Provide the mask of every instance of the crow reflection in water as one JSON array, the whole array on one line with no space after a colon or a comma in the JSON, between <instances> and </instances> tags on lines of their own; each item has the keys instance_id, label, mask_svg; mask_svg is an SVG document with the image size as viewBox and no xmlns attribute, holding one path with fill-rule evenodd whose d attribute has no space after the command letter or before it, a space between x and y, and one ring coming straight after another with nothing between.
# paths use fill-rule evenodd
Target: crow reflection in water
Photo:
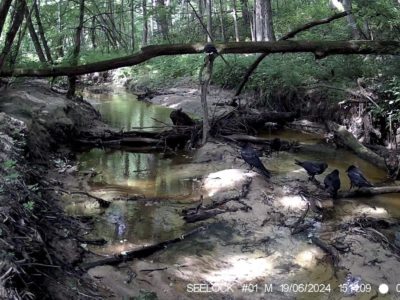
<instances>
[{"instance_id":1,"label":"crow reflection in water","mask_svg":"<svg viewBox=\"0 0 400 300\"><path fill-rule=\"evenodd\" d=\"M307 172L310 177L309 179L312 180L314 180L315 175L317 175L321 174L325 171L328 166L325 162L307 161L303 161L295 160L295 164L296 164L304 168Z\"/></svg>"},{"instance_id":2,"label":"crow reflection in water","mask_svg":"<svg viewBox=\"0 0 400 300\"><path fill-rule=\"evenodd\" d=\"M324 180L325 190L335 199L337 196L337 192L340 188L341 183L340 180L339 175L339 171L336 169L330 173L326 176Z\"/></svg>"},{"instance_id":3,"label":"crow reflection in water","mask_svg":"<svg viewBox=\"0 0 400 300\"><path fill-rule=\"evenodd\" d=\"M241 155L244 161L251 166L251 168L255 167L258 170L268 179L269 179L271 175L270 172L265 167L259 158L259 157L256 151L251 145L247 143L241 150Z\"/></svg>"},{"instance_id":4,"label":"crow reflection in water","mask_svg":"<svg viewBox=\"0 0 400 300\"><path fill-rule=\"evenodd\" d=\"M353 187L359 187L357 188L366 187L373 187L373 185L365 178L360 169L359 169L353 165L352 165L348 167L347 171L346 171L351 183L350 185L350 189Z\"/></svg>"}]
</instances>

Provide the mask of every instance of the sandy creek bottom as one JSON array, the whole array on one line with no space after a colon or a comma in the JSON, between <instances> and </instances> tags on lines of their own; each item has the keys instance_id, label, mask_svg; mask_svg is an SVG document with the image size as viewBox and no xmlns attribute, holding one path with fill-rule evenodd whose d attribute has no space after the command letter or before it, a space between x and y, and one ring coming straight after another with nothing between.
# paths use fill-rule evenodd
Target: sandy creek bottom
<instances>
[{"instance_id":1,"label":"sandy creek bottom","mask_svg":"<svg viewBox=\"0 0 400 300\"><path fill-rule=\"evenodd\" d=\"M119 267L103 266L90 269L89 274L111 289L116 299L135 297L139 299L365 299L398 299L394 284L400 280L399 261L388 251L380 251L381 244L371 242L361 236L350 235L350 241L343 231L338 231L335 226L362 215L387 219L400 217L400 197L394 194L364 199L338 201L331 210L329 221L316 222L312 230L324 240L341 239L352 244L353 254L345 256L336 272L322 250L309 242L306 234L291 236L289 228L280 225L281 219L296 220L306 206L306 202L291 188L297 185L308 185L306 173L293 163L295 159L324 160L329 164L329 171L336 168L341 171L342 190L348 189L349 185L345 170L349 164L357 164L372 182L377 183L384 181L385 173L347 151L333 149L318 136L286 130L262 134L268 138L279 137L308 145L307 150L294 153L281 152L270 157L263 157L263 161L274 174L272 181L268 184L256 173L247 171L238 156L237 149L230 149L229 160L193 163L196 153L179 153L172 157L166 157L162 154L142 153L96 149L79 154L79 170L84 171L94 168L98 174L90 182L90 192L107 200L132 194L161 199L157 201L123 201L113 200L112 206L105 210L75 197L66 199L65 209L70 214L95 216L94 230L88 236L92 238L104 238L109 242L104 246L88 246L91 251L103 256L174 238L200 225L196 224L186 224L180 215L181 210L199 199L204 190L201 179L212 173L225 170L234 174L240 169L253 179L245 201L253 210L224 213L204 222L207 226L206 230L188 239L171 246L145 259L123 263ZM157 120L169 122L169 110L163 107L144 104L124 94L96 99L92 101L111 125L126 128L138 126L157 126ZM362 279L361 283L371 285L371 291L349 296L338 286L346 282L346 276L351 272ZM390 283L391 292L384 296L377 293L380 281ZM301 292L301 285L289 285L312 283L307 288L309 292Z\"/></svg>"}]
</instances>

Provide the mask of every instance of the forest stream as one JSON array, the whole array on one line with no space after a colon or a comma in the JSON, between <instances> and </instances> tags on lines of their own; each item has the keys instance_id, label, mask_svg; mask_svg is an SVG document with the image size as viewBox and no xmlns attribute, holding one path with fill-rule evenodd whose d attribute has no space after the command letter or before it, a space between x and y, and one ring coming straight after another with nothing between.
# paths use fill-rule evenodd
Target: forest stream
<instances>
[{"instance_id":1,"label":"forest stream","mask_svg":"<svg viewBox=\"0 0 400 300\"><path fill-rule=\"evenodd\" d=\"M376 296L379 282L385 279L394 284L390 277L397 261L388 250L380 249L363 235L346 233L346 224L369 217L387 220L400 217L400 203L398 194L389 194L366 198L336 200L329 213L313 218L310 225L312 234L324 240L335 241L345 249L338 269L324 256L324 252L310 241L310 235L291 235L287 224L295 222L301 211L306 210L306 202L297 189L300 185L311 185L304 170L294 164L294 160L323 160L329 164L328 170L339 169L343 190L350 189L345 169L351 164L357 165L372 182L378 185L385 179L385 172L346 150L332 148L321 135L304 133L286 128L261 132L260 137L297 141L306 147L296 152L280 152L264 157L263 161L273 173L273 179L268 183L255 172L247 172L236 149L227 149L229 158L222 161L196 160L197 154L180 151L171 156L160 153L139 152L95 148L78 154L79 172L95 171L96 175L89 180L89 193L113 202L109 208L103 209L77 196L64 196L65 210L72 215L89 215L95 217L93 229L87 237L95 239L103 238L109 242L103 246L84 246L98 255L105 256L175 238L198 226L184 221L180 213L185 207L195 204L206 189L207 181L202 180L213 174L219 179L230 171L235 178L243 175L236 170L243 169L252 180L247 196L243 200L253 209L227 212L206 220L206 229L197 235L160 251L146 259L128 261L119 267L101 266L89 270L89 274L110 289L116 297L150 297L142 299L289 299L340 299L345 296L354 299L372 299ZM150 128L171 123L170 108L138 101L134 96L125 92L111 94L84 94L89 102L98 110L109 125L126 130L137 127ZM309 284L315 293L290 291L289 283ZM343 291L340 284L365 288L364 292L356 293L350 289ZM138 195L144 198L135 201L117 200L128 195ZM195 292L195 283L208 287L208 292ZM392 299L389 295L378 299ZM376 266L382 270L377 275Z\"/></svg>"}]
</instances>

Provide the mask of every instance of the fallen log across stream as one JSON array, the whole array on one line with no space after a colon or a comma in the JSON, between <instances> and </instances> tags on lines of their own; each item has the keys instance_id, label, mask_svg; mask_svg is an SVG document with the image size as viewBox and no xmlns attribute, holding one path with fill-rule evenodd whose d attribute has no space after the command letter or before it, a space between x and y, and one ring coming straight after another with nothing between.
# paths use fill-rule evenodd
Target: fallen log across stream
<instances>
[{"instance_id":1,"label":"fallen log across stream","mask_svg":"<svg viewBox=\"0 0 400 300\"><path fill-rule=\"evenodd\" d=\"M122 262L132 260L136 258L143 258L148 256L160 250L164 249L169 245L177 243L194 235L200 232L205 230L204 226L194 229L184 234L179 237L144 247L139 249L118 253L111 257L81 264L80 267L84 270L88 270L95 267L105 265L116 265Z\"/></svg>"},{"instance_id":2,"label":"fallen log across stream","mask_svg":"<svg viewBox=\"0 0 400 300\"><path fill-rule=\"evenodd\" d=\"M353 134L348 131L345 126L342 126L336 123L328 121L326 124L329 130L334 134L335 142L337 142L343 146L347 147L359 156L364 159L381 168L387 170L386 165L383 157L380 156L360 143L353 135Z\"/></svg>"},{"instance_id":3,"label":"fallen log across stream","mask_svg":"<svg viewBox=\"0 0 400 300\"><path fill-rule=\"evenodd\" d=\"M380 187L366 187L354 190L348 191L340 191L338 194L337 198L350 198L361 197L379 195L383 194L396 193L400 193L400 186L384 186Z\"/></svg>"}]
</instances>

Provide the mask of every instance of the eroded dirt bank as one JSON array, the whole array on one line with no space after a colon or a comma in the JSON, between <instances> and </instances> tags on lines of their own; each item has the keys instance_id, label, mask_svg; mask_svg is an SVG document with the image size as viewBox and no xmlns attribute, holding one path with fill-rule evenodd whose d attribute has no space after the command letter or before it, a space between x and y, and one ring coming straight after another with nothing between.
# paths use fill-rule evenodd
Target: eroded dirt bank
<instances>
[{"instance_id":1,"label":"eroded dirt bank","mask_svg":"<svg viewBox=\"0 0 400 300\"><path fill-rule=\"evenodd\" d=\"M97 114L90 105L84 102L74 102L51 91L46 82L33 80L14 84L0 92L0 203L1 267L0 299L84 299L98 297L100 293L106 295L106 291L100 291L90 279L85 279L84 273L75 268L82 260L83 251L78 240L88 228L78 219L66 216L59 203L59 196L51 191L60 184L50 173L60 170L60 163L71 153L68 147L72 140L90 130L102 127Z\"/></svg>"}]
</instances>

